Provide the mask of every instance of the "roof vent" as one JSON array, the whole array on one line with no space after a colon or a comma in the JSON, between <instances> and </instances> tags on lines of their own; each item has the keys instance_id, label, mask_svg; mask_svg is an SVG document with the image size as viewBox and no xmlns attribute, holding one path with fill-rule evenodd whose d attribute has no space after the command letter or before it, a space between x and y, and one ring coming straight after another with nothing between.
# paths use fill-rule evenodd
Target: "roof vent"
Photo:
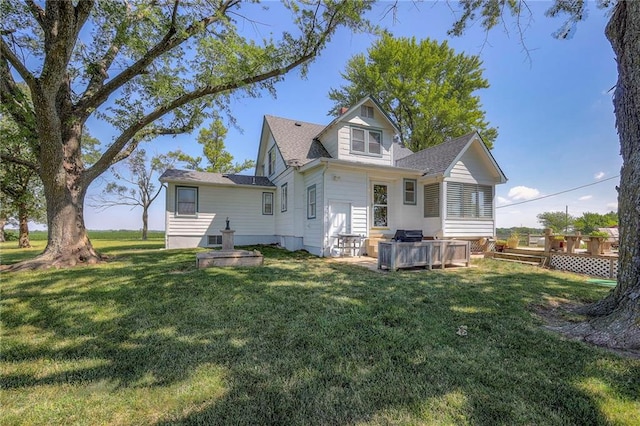
<instances>
[{"instance_id":1,"label":"roof vent","mask_svg":"<svg viewBox=\"0 0 640 426\"><path fill-rule=\"evenodd\" d=\"M294 125L298 127L300 127L303 125L301 123L297 122L296 121Z\"/></svg>"}]
</instances>

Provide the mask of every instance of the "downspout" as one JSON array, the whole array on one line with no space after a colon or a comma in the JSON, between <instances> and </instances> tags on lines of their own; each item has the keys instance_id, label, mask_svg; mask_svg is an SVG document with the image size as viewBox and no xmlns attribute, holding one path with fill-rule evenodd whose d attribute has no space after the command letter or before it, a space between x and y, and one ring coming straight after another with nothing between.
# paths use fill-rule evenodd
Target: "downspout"
<instances>
[{"instance_id":1,"label":"downspout","mask_svg":"<svg viewBox=\"0 0 640 426\"><path fill-rule=\"evenodd\" d=\"M325 174L328 167L328 163L325 163L322 172L322 182L323 192L322 196L323 204L322 234L322 257L325 257L325 252L327 242L328 244L327 229L328 209L328 205L326 195L326 185Z\"/></svg>"}]
</instances>

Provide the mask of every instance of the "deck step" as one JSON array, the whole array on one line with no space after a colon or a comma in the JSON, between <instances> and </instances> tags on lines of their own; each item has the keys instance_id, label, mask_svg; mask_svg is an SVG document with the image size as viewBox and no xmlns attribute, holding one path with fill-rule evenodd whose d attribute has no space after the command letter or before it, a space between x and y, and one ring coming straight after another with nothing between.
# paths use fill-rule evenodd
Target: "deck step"
<instances>
[{"instance_id":1,"label":"deck step","mask_svg":"<svg viewBox=\"0 0 640 426\"><path fill-rule=\"evenodd\" d=\"M526 264L534 266L541 266L541 262L528 261L515 259L509 259L497 257L494 257L494 259L499 261L506 262L511 262L515 263Z\"/></svg>"},{"instance_id":2,"label":"deck step","mask_svg":"<svg viewBox=\"0 0 640 426\"><path fill-rule=\"evenodd\" d=\"M544 266L546 262L546 258L545 256L525 254L518 253L500 252L495 252L493 256L494 259L499 260L515 262L534 265L539 266Z\"/></svg>"}]
</instances>

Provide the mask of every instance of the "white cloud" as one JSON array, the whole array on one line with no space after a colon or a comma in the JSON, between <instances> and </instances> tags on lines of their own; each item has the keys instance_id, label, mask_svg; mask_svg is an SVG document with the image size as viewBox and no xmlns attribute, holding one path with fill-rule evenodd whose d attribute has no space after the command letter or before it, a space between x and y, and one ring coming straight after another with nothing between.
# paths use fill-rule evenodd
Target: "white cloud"
<instances>
[{"instance_id":1,"label":"white cloud","mask_svg":"<svg viewBox=\"0 0 640 426\"><path fill-rule=\"evenodd\" d=\"M618 208L618 203L616 202L611 202L613 203L608 203L607 202L606 207L610 209L617 210Z\"/></svg>"},{"instance_id":2,"label":"white cloud","mask_svg":"<svg viewBox=\"0 0 640 426\"><path fill-rule=\"evenodd\" d=\"M531 188L524 186L517 186L509 190L508 197L514 200L529 200L538 197L540 194L539 190Z\"/></svg>"},{"instance_id":3,"label":"white cloud","mask_svg":"<svg viewBox=\"0 0 640 426\"><path fill-rule=\"evenodd\" d=\"M578 200L583 201L585 201L590 199L594 196L590 195L584 195L586 196L582 196L578 198Z\"/></svg>"},{"instance_id":4,"label":"white cloud","mask_svg":"<svg viewBox=\"0 0 640 426\"><path fill-rule=\"evenodd\" d=\"M497 198L497 204L500 205L504 205L508 203L509 201L509 200L503 197L499 196Z\"/></svg>"},{"instance_id":5,"label":"white cloud","mask_svg":"<svg viewBox=\"0 0 640 426\"><path fill-rule=\"evenodd\" d=\"M601 171L597 173L594 176L595 179L598 180L602 179L605 175L605 173Z\"/></svg>"}]
</instances>

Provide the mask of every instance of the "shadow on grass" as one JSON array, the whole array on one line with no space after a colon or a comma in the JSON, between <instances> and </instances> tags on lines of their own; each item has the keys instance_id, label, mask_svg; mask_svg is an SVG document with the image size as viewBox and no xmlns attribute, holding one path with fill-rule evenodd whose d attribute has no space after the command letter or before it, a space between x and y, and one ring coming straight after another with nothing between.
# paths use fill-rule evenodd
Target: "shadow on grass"
<instances>
[{"instance_id":1,"label":"shadow on grass","mask_svg":"<svg viewBox=\"0 0 640 426\"><path fill-rule=\"evenodd\" d=\"M369 421L381 423L464 422L479 424L547 423L582 424L607 424L596 399L576 384L590 378L603 382L619 397L639 401L640 377L639 365L575 342L565 341L541 329L526 307L543 296L591 300L602 297L601 288L576 289L577 281L532 269L497 272L488 267L456 271L382 274L300 253L290 254L267 247L259 247L266 257L264 267L195 270L195 250L125 253L112 264L26 275L3 289L3 330L7 335L1 357L4 362L99 360L93 364L50 375L6 374L2 376L2 389L26 389L43 385L82 385L104 380L117 384L117 389L141 386L163 387L189 379L200 366L212 364L224 367L226 392L186 414L164 413L168 424L350 424ZM24 327L40 330L42 336L32 342L18 337ZM467 326L467 337L455 334L461 324ZM620 368L603 368L612 363Z\"/></svg>"}]
</instances>

